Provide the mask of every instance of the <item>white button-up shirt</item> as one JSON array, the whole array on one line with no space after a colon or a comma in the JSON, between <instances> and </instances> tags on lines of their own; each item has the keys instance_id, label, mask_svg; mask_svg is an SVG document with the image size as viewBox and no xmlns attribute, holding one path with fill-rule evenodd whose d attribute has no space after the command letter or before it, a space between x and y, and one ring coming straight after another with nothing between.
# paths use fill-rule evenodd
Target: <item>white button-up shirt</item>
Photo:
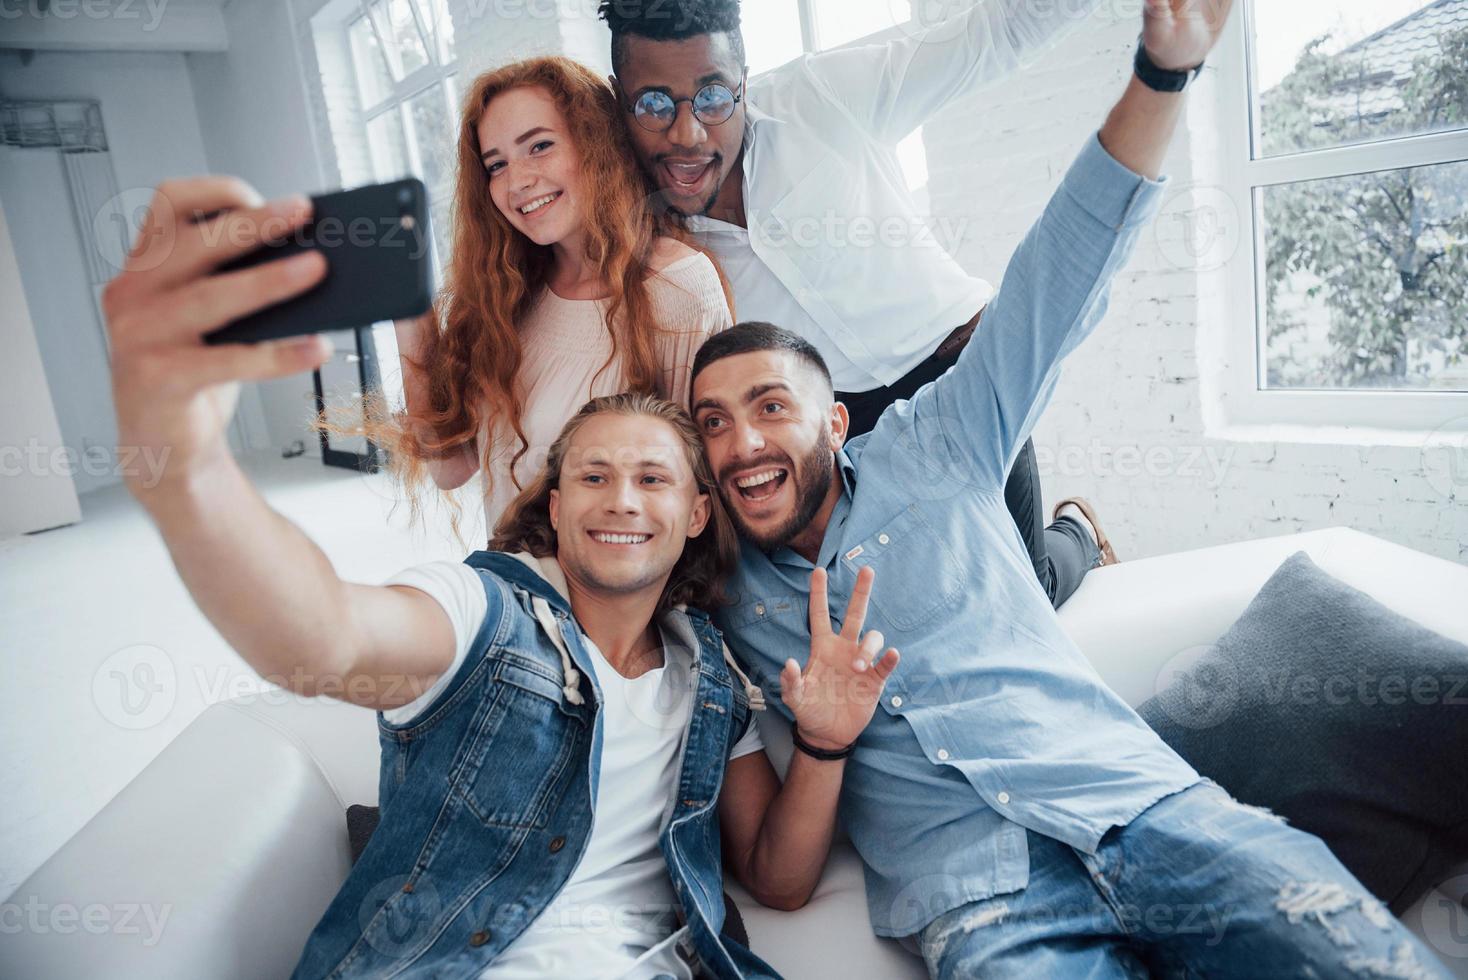
<instances>
[{"instance_id":1,"label":"white button-up shirt","mask_svg":"<svg viewBox=\"0 0 1468 980\"><path fill-rule=\"evenodd\" d=\"M896 144L953 99L1007 75L1038 55L1064 28L1082 20L1100 0L1038 5L1024 0L990 0L926 29L912 28L888 43L841 48L803 57L749 81L743 171L747 229L701 215L689 219L690 230L718 258L733 288L738 320L765 320L795 331L816 346L830 366L837 391L860 392L892 384L929 356L949 333L972 318L994 294L991 284L966 272L949 253L952 222L924 222L908 189L895 152Z\"/></svg>"}]
</instances>

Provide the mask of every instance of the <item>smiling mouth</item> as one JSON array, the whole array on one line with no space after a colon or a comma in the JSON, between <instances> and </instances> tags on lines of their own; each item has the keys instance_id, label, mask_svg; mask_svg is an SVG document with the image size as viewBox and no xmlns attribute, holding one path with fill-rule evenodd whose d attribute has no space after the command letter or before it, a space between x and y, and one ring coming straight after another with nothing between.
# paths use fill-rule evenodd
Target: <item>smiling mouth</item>
<instances>
[{"instance_id":1,"label":"smiling mouth","mask_svg":"<svg viewBox=\"0 0 1468 980\"><path fill-rule=\"evenodd\" d=\"M543 211L561 197L563 192L558 191L543 196L532 201L518 209L520 214L527 217L533 216Z\"/></svg>"},{"instance_id":2,"label":"smiling mouth","mask_svg":"<svg viewBox=\"0 0 1468 980\"><path fill-rule=\"evenodd\" d=\"M683 193L690 193L703 184L707 176L712 172L716 161L712 159L704 163L698 164L677 163L664 160L662 166L671 186Z\"/></svg>"},{"instance_id":3,"label":"smiling mouth","mask_svg":"<svg viewBox=\"0 0 1468 980\"><path fill-rule=\"evenodd\" d=\"M738 478L732 481L740 497L751 502L759 502L775 496L787 481L789 474L787 469L779 467L771 467Z\"/></svg>"},{"instance_id":4,"label":"smiling mouth","mask_svg":"<svg viewBox=\"0 0 1468 980\"><path fill-rule=\"evenodd\" d=\"M646 543L652 538L652 534L638 533L589 531L588 535L594 540L602 544L634 546Z\"/></svg>"}]
</instances>

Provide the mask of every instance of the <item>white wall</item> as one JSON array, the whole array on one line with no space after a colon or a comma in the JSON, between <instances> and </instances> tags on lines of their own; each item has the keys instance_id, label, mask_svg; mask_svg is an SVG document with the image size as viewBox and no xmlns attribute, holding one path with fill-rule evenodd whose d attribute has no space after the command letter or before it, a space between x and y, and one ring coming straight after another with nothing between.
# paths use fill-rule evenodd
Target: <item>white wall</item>
<instances>
[{"instance_id":1,"label":"white wall","mask_svg":"<svg viewBox=\"0 0 1468 980\"><path fill-rule=\"evenodd\" d=\"M0 368L0 496L0 536L21 534L69 524L81 519L77 493L67 465L54 466L55 451L63 445L61 431L53 407L29 311L21 285L20 272L4 209L0 206L0 295L6 298L0 305Z\"/></svg>"},{"instance_id":2,"label":"white wall","mask_svg":"<svg viewBox=\"0 0 1468 980\"><path fill-rule=\"evenodd\" d=\"M87 445L109 448L116 443L105 341L91 301L72 209L56 150L8 148L0 152L0 191L10 214L10 226L46 372L67 447L80 454ZM0 51L0 92L10 99L98 99L119 190L131 202L145 205L150 189L165 178L203 173L207 168L183 54L132 52L39 52L27 66L14 51ZM82 471L75 476L80 493L120 481L116 472ZM244 400L247 413L255 404L252 395Z\"/></svg>"},{"instance_id":3,"label":"white wall","mask_svg":"<svg viewBox=\"0 0 1468 980\"><path fill-rule=\"evenodd\" d=\"M1440 479L1449 448L1225 442L1206 436L1199 357L1208 358L1209 329L1253 329L1250 319L1228 310L1213 281L1191 269L1181 246L1182 225L1175 215L1159 220L1115 285L1110 312L1094 336L1071 357L1056 396L1034 434L1048 502L1076 493L1090 498L1122 557L1141 557L1224 542L1343 524L1449 559L1468 562L1468 487ZM1128 77L1138 29L1129 4L1120 16L1103 10L1076 30L1034 70L953 104L925 128L933 214L967 221L967 230L957 256L965 267L998 283L1005 262L1086 136L1097 129ZM1211 87L1227 82L1213 71L1191 98L1187 132L1178 134L1166 168L1174 183L1169 198L1200 182L1204 199L1221 152ZM1235 242L1231 261L1250 261L1247 248Z\"/></svg>"}]
</instances>

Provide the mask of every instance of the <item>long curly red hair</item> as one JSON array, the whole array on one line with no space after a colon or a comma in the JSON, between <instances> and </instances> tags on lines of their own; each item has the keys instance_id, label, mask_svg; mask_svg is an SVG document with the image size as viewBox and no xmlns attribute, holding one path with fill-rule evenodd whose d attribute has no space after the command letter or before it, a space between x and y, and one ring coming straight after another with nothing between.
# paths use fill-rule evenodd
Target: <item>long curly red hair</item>
<instances>
[{"instance_id":1,"label":"long curly red hair","mask_svg":"<svg viewBox=\"0 0 1468 980\"><path fill-rule=\"evenodd\" d=\"M477 126L491 100L510 90L535 86L550 94L562 114L580 164L585 246L590 263L602 270L609 292L607 321L613 345L611 364L620 354L623 390L667 397L655 342L659 332L647 283L655 240L665 235L692 245L687 234L672 219L652 206L651 190L641 173L620 116L620 107L609 85L585 66L565 57L538 57L491 70L477 77L462 102L457 143L457 175L452 211L452 251L443 287L436 300L420 363L428 388L427 404L411 406L388 427L369 425L373 440L389 449L399 476L410 488L423 485L429 460L454 455L478 435L486 418L497 422L490 432L511 433L519 443L511 467L528 449L516 379L524 357L518 328L548 280L553 264L552 248L536 244L514 228L494 204L481 158ZM478 446L486 494L496 445Z\"/></svg>"}]
</instances>

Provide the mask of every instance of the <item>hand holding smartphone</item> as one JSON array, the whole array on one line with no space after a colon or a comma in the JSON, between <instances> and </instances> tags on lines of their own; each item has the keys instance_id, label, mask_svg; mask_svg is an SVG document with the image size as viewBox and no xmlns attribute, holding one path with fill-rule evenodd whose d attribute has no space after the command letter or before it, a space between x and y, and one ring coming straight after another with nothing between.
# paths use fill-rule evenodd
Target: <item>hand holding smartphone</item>
<instances>
[{"instance_id":1,"label":"hand holding smartphone","mask_svg":"<svg viewBox=\"0 0 1468 980\"><path fill-rule=\"evenodd\" d=\"M220 273L246 268L312 250L319 251L328 263L323 280L305 293L250 314L203 336L207 344L250 343L366 325L379 321L419 316L432 306L431 239L427 191L417 178L406 179L313 197L312 219L279 239L219 267Z\"/></svg>"}]
</instances>

